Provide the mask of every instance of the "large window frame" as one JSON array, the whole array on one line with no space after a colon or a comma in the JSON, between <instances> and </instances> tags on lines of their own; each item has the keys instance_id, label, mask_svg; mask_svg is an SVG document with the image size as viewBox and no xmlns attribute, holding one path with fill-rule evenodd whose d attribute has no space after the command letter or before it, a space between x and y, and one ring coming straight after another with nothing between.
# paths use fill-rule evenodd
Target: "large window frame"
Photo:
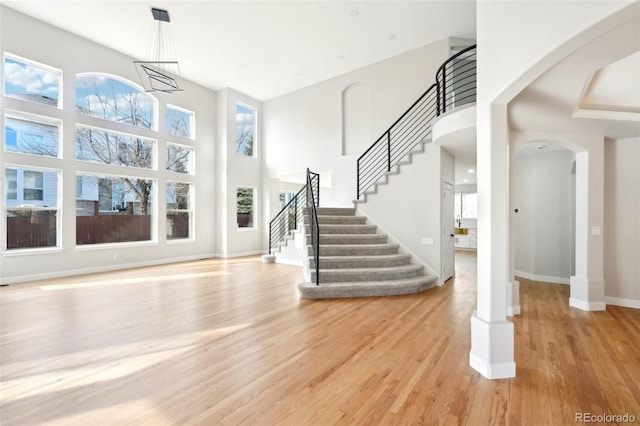
<instances>
[{"instance_id":1,"label":"large window frame","mask_svg":"<svg viewBox=\"0 0 640 426\"><path fill-rule=\"evenodd\" d=\"M0 171L4 176L2 214L6 224L7 216L17 210L38 213L31 215L38 221L50 216L55 243L44 246L32 246L7 249L7 238L9 231L5 226L2 254L41 253L48 249L62 250L61 224L64 215L77 215L76 209L69 207L62 211L62 189L74 192L78 200L88 197L90 191L95 190L97 194L94 210L97 214L125 214L130 208L142 209L128 199L116 206L115 198L122 198L120 189L124 184L103 185L105 191L111 192L111 198L101 200L99 184L94 189L81 176L104 176L114 179L137 179L148 183L146 190L150 194L146 202L146 213L150 222L149 237L139 241L110 242L89 244L74 244L75 250L112 246L157 244L161 241L195 241L195 188L193 183L195 174L195 112L163 101L162 110L169 115L176 112L182 121L177 131L166 128L159 129L160 99L145 92L141 86L123 77L102 72L83 72L75 75L75 82L93 78L106 79L122 89L112 98L100 87L95 94L104 98L109 105L114 106L122 93L125 100L140 101L131 113L125 110L113 113L114 109L95 112L80 105L89 98L78 98L72 107L75 114L64 114L59 110L63 109L63 70L3 51L3 94L9 108L2 108L0 113L4 119L4 143L0 149L5 153L0 160ZM84 158L63 158L63 125L72 126L78 131L88 129L106 133L110 138L123 139L115 144L120 151L129 149L132 141L141 143L144 160L139 164L119 155L121 160L91 162ZM172 238L160 240L160 207L164 202L169 212L188 216L188 238ZM173 182L179 182L188 188L187 204L173 209L166 205L164 185ZM178 153L186 156L184 167L177 169L160 168L162 151L168 156L169 147L178 148ZM14 72L33 73L40 83L32 92L22 95L20 81L10 79ZM48 201L47 182L40 170L56 172L55 204ZM32 148L21 149L22 137L27 137ZM53 91L54 96L47 99L45 89ZM69 168L76 172L64 175L62 170ZM77 94L81 92L81 86L71 88ZM38 79L50 81L48 87ZM141 114L141 120L137 119L136 111ZM47 131L56 137L47 137ZM115 156L123 153L113 152Z\"/></svg>"}]
</instances>

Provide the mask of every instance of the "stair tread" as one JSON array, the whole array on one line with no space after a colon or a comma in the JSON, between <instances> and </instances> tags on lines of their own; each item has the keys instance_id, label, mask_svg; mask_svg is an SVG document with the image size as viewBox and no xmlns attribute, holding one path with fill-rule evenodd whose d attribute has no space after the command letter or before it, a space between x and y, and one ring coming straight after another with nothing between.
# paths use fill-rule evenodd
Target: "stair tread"
<instances>
[{"instance_id":1,"label":"stair tread","mask_svg":"<svg viewBox=\"0 0 640 426\"><path fill-rule=\"evenodd\" d=\"M423 265L415 264L410 264L406 265L391 266L373 267L367 267L345 268L336 268L320 269L321 274L324 273L355 274L362 274L370 272L382 273L383 272L391 272L414 271L423 269L425 267Z\"/></svg>"},{"instance_id":2,"label":"stair tread","mask_svg":"<svg viewBox=\"0 0 640 426\"><path fill-rule=\"evenodd\" d=\"M377 286L400 285L410 283L415 283L435 280L437 276L431 275L421 275L416 277L389 280L371 281L361 281L339 282L334 282L320 283L320 286L343 287L354 287ZM315 287L315 283L308 283L311 284Z\"/></svg>"},{"instance_id":3,"label":"stair tread","mask_svg":"<svg viewBox=\"0 0 640 426\"><path fill-rule=\"evenodd\" d=\"M368 260L382 259L399 258L409 258L412 256L409 254L388 254L386 255L347 255L341 256L337 255L329 256L319 256L320 260L334 260L341 259L352 260L364 258ZM310 261L314 257L309 256Z\"/></svg>"}]
</instances>

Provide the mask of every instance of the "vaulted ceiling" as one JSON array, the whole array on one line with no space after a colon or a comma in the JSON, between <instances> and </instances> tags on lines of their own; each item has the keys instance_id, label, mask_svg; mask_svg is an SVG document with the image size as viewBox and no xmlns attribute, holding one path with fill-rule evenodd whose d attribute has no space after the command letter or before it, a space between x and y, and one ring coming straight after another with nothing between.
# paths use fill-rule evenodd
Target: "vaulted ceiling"
<instances>
[{"instance_id":1,"label":"vaulted ceiling","mask_svg":"<svg viewBox=\"0 0 640 426\"><path fill-rule=\"evenodd\" d=\"M138 59L143 59L154 22L150 11L152 7L166 9L170 16L169 28L183 77L215 91L228 86L259 100L267 100L448 37L475 38L475 1L153 1L7 1L4 5Z\"/></svg>"}]
</instances>

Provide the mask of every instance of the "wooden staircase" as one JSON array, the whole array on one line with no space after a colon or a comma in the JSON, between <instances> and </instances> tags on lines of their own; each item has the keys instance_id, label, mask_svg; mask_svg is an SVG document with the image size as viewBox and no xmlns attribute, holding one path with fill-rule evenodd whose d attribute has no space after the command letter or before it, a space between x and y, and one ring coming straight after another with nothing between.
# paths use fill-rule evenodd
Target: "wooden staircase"
<instances>
[{"instance_id":1,"label":"wooden staircase","mask_svg":"<svg viewBox=\"0 0 640 426\"><path fill-rule=\"evenodd\" d=\"M320 233L319 270L320 274L319 285L315 285L316 279L315 262L312 253L310 235L306 235L307 253L311 254L306 259L310 280L298 286L302 297L311 299L384 296L414 293L426 290L436 285L437 277L425 271L424 265L411 263L412 255L400 253L400 245L387 243L387 235L378 233L376 225L368 225L366 216L356 216L354 208L323 208L317 208ZM305 224L309 222L305 214Z\"/></svg>"}]
</instances>

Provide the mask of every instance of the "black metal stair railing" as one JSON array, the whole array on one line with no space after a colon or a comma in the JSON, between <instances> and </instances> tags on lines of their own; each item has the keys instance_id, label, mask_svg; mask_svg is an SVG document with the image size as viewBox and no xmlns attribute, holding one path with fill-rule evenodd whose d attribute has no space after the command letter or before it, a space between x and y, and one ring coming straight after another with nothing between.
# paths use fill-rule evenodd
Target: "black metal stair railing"
<instances>
[{"instance_id":1,"label":"black metal stair railing","mask_svg":"<svg viewBox=\"0 0 640 426\"><path fill-rule=\"evenodd\" d=\"M319 224L317 214L317 208L319 205L319 174L311 172L307 168L307 187L308 189L306 193L307 198L306 201L307 213L309 220L309 229L308 231L311 237L311 245L313 253L315 272L315 284L319 285L320 278L319 267L320 246L319 242L320 238Z\"/></svg>"},{"instance_id":2,"label":"black metal stair railing","mask_svg":"<svg viewBox=\"0 0 640 426\"><path fill-rule=\"evenodd\" d=\"M305 207L310 207L310 204L314 206L313 210L314 214L312 219L309 213L311 221L315 220L315 241L319 243L319 227L317 223L317 215L315 206L319 205L320 190L319 183L319 174L311 172L307 168L307 176L306 183L276 215L270 222L269 227L269 254L273 255L278 246L284 242L291 232L297 229L298 225L302 223ZM318 253L320 248L316 248L313 253ZM313 221L310 228L314 228ZM312 240L314 239L312 230ZM316 258L316 265L318 264Z\"/></svg>"},{"instance_id":3,"label":"black metal stair railing","mask_svg":"<svg viewBox=\"0 0 640 426\"><path fill-rule=\"evenodd\" d=\"M473 45L456 54L443 63L436 73L436 83L429 87L357 160L357 199L377 182L397 164L420 144L431 140L432 125L437 117L449 110L467 103L475 102L476 90L476 46Z\"/></svg>"},{"instance_id":4,"label":"black metal stair railing","mask_svg":"<svg viewBox=\"0 0 640 426\"><path fill-rule=\"evenodd\" d=\"M438 115L445 113L463 105L476 102L476 44L465 49L454 55L442 64L436 73L436 82L438 89Z\"/></svg>"}]
</instances>

